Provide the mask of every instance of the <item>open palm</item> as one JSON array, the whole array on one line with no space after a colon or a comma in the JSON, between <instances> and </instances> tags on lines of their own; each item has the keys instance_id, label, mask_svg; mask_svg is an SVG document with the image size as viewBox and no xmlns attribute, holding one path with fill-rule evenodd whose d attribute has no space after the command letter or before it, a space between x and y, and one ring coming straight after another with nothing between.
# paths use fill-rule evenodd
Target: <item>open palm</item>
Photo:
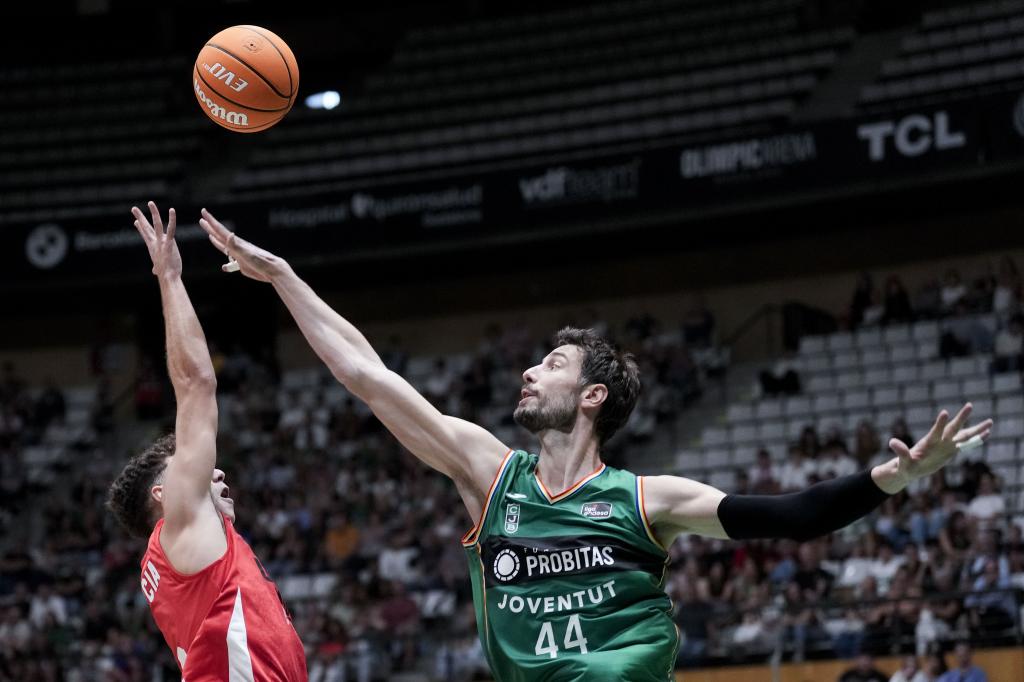
<instances>
[{"instance_id":1,"label":"open palm","mask_svg":"<svg viewBox=\"0 0 1024 682\"><path fill-rule=\"evenodd\" d=\"M169 209L167 226L166 231L159 211L155 203L151 200L148 204L152 218L152 223L138 207L132 207L132 213L135 218L134 225L145 242L153 263L152 273L158 276L181 275L182 265L180 254L174 236L176 225L176 216L174 208Z\"/></svg>"},{"instance_id":2,"label":"open palm","mask_svg":"<svg viewBox=\"0 0 1024 682\"><path fill-rule=\"evenodd\" d=\"M987 438L994 423L990 418L970 428L962 428L973 408L970 403L966 403L951 421L946 410L941 411L932 427L927 434L911 447L895 437L889 441L889 445L899 458L898 471L903 480L907 482L929 475L940 469L951 461L958 451L958 446L976 436Z\"/></svg>"}]
</instances>

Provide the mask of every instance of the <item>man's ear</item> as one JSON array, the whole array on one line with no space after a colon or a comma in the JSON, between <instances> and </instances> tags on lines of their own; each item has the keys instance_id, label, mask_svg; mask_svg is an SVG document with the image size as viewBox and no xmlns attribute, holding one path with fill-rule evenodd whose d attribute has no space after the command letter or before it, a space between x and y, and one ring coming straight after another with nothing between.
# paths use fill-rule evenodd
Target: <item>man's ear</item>
<instances>
[{"instance_id":1,"label":"man's ear","mask_svg":"<svg viewBox=\"0 0 1024 682\"><path fill-rule=\"evenodd\" d=\"M157 502L162 504L162 493L163 491L162 484L157 484L152 486L150 490L150 494L151 498Z\"/></svg>"},{"instance_id":2,"label":"man's ear","mask_svg":"<svg viewBox=\"0 0 1024 682\"><path fill-rule=\"evenodd\" d=\"M593 384L585 387L581 397L581 404L586 407L598 407L608 398L608 390L605 384Z\"/></svg>"}]
</instances>

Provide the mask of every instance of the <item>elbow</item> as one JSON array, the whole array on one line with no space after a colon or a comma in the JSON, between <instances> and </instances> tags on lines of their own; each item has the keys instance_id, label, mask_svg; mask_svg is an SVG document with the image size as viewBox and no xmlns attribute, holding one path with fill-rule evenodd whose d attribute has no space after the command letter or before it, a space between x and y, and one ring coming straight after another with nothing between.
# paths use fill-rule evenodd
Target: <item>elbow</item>
<instances>
[{"instance_id":1,"label":"elbow","mask_svg":"<svg viewBox=\"0 0 1024 682\"><path fill-rule=\"evenodd\" d=\"M182 382L181 389L189 392L215 394L217 389L217 381L215 373L212 368L197 371L186 376Z\"/></svg>"},{"instance_id":2,"label":"elbow","mask_svg":"<svg viewBox=\"0 0 1024 682\"><path fill-rule=\"evenodd\" d=\"M373 379L372 373L364 363L352 362L349 358L332 358L328 365L333 376L352 393L358 396L362 395Z\"/></svg>"}]
</instances>

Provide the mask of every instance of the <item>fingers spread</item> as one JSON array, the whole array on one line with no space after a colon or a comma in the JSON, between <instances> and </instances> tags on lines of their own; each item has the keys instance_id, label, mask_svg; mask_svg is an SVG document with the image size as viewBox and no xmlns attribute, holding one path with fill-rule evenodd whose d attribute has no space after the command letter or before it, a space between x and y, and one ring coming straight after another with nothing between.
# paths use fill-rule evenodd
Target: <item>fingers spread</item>
<instances>
[{"instance_id":1,"label":"fingers spread","mask_svg":"<svg viewBox=\"0 0 1024 682\"><path fill-rule=\"evenodd\" d=\"M174 208L169 208L169 216L167 230L167 235L169 239L173 240L176 226L176 214Z\"/></svg>"},{"instance_id":2,"label":"fingers spread","mask_svg":"<svg viewBox=\"0 0 1024 682\"><path fill-rule=\"evenodd\" d=\"M152 217L152 224L159 234L163 234L164 230L161 216L155 202L151 201L147 203Z\"/></svg>"},{"instance_id":3,"label":"fingers spread","mask_svg":"<svg viewBox=\"0 0 1024 682\"><path fill-rule=\"evenodd\" d=\"M229 232L225 226L219 221L206 209L202 207L201 212L202 217L206 220L212 231L218 234L221 239L226 241Z\"/></svg>"},{"instance_id":4,"label":"fingers spread","mask_svg":"<svg viewBox=\"0 0 1024 682\"><path fill-rule=\"evenodd\" d=\"M954 419L949 423L944 432L944 436L947 434L956 434L960 430L973 408L971 403L966 403L959 411Z\"/></svg>"},{"instance_id":5,"label":"fingers spread","mask_svg":"<svg viewBox=\"0 0 1024 682\"><path fill-rule=\"evenodd\" d=\"M136 220L136 223L141 225L141 227L146 229L152 232L153 230L152 226L149 221L138 207L133 207L132 212Z\"/></svg>"},{"instance_id":6,"label":"fingers spread","mask_svg":"<svg viewBox=\"0 0 1024 682\"><path fill-rule=\"evenodd\" d=\"M948 422L949 416L945 410L942 410L938 416L936 421L926 436L926 439L932 440L941 438L944 432L945 427Z\"/></svg>"},{"instance_id":7,"label":"fingers spread","mask_svg":"<svg viewBox=\"0 0 1024 682\"><path fill-rule=\"evenodd\" d=\"M988 419L978 424L958 432L954 439L955 441L959 442L967 440L976 435L990 432L994 423L992 419Z\"/></svg>"}]
</instances>

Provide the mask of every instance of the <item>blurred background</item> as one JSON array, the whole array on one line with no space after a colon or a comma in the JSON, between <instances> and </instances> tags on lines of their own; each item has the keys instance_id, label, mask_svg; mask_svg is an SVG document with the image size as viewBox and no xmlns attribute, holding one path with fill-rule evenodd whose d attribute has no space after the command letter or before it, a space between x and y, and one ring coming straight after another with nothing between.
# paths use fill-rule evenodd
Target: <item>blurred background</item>
<instances>
[{"instance_id":1,"label":"blurred background","mask_svg":"<svg viewBox=\"0 0 1024 682\"><path fill-rule=\"evenodd\" d=\"M683 638L678 662L685 680L931 680L981 667L992 681L1024 679L1024 393L1021 386L1024 121L1024 0L970 2L794 0L637 0L482 2L275 3L239 0L166 3L158 9L118 0L41 1L6 11L0 94L0 681L175 680L178 673L137 586L142 543L127 539L101 507L107 485L129 456L174 426L159 295L128 210L149 200L177 209L185 277L219 372L220 457L239 509L238 525L281 588L306 647L313 682L490 679L476 634L461 535L471 524L452 485L405 453L373 417L321 368L270 287L224 274L196 222L204 205L242 235L282 256L442 411L484 424L511 446L535 447L511 419L524 369L540 360L561 325L593 326L639 357L645 389L631 421L605 452L607 462L639 472L687 475L732 492L781 493L885 460L889 436L919 439L939 411L973 400L977 417L997 419L990 443L841 532L812 542L720 542L685 536L674 545L668 585ZM243 136L218 128L202 114L190 86L192 62L207 37L235 23L266 26L288 41L302 70L299 101L283 122L267 132Z\"/></svg>"}]
</instances>

